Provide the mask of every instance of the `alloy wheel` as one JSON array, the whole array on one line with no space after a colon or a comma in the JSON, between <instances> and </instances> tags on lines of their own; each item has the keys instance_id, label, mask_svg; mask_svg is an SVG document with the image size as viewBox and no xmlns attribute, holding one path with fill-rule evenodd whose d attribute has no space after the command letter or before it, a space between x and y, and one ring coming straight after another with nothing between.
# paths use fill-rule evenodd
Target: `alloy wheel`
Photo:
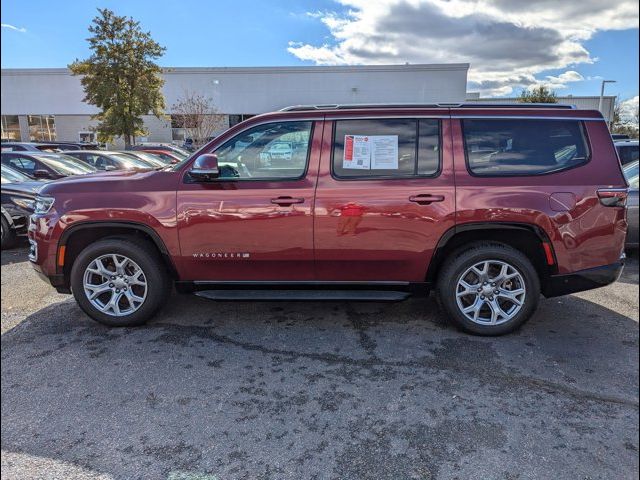
<instances>
[{"instance_id":1,"label":"alloy wheel","mask_svg":"<svg viewBox=\"0 0 640 480\"><path fill-rule=\"evenodd\" d=\"M459 277L456 288L456 299L458 307L468 320L481 325L500 325L513 319L523 308L526 296L526 287L523 276L517 268L506 262L498 260L486 260L475 264L469 268Z\"/></svg>"},{"instance_id":2,"label":"alloy wheel","mask_svg":"<svg viewBox=\"0 0 640 480\"><path fill-rule=\"evenodd\" d=\"M83 278L83 286L86 297L95 308L101 312L108 315L118 317L130 315L139 309L145 301L148 290L147 278L138 264L126 256L118 254L105 254L91 261L85 270Z\"/></svg>"}]
</instances>

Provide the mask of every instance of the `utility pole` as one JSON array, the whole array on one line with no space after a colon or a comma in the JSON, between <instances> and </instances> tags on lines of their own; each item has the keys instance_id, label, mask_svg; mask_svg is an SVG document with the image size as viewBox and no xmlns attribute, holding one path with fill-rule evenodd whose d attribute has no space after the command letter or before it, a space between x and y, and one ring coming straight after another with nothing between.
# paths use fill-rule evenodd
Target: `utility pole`
<instances>
[{"instance_id":1,"label":"utility pole","mask_svg":"<svg viewBox=\"0 0 640 480\"><path fill-rule=\"evenodd\" d=\"M602 113L604 97L605 85L608 83L616 83L616 80L602 80L601 86L601 90L599 100L598 110ZM608 125L612 122L610 117L606 119Z\"/></svg>"}]
</instances>

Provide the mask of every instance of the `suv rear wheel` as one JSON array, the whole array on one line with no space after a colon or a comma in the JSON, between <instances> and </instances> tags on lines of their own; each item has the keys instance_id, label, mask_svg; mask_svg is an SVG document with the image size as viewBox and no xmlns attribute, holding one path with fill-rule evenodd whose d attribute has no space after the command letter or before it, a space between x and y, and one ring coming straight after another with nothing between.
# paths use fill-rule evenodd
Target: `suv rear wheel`
<instances>
[{"instance_id":1,"label":"suv rear wheel","mask_svg":"<svg viewBox=\"0 0 640 480\"><path fill-rule=\"evenodd\" d=\"M71 270L71 287L75 298L82 310L95 320L109 326L134 326L143 324L158 310L168 296L171 284L161 259L148 245L142 245L131 240L114 238L102 240L86 247L77 257Z\"/></svg>"},{"instance_id":2,"label":"suv rear wheel","mask_svg":"<svg viewBox=\"0 0 640 480\"><path fill-rule=\"evenodd\" d=\"M537 306L540 294L540 283L536 270L526 256L518 250L503 244L490 242L476 244L468 248L457 251L449 264L441 270L438 280L438 294L440 303L454 324L466 332L481 335L502 335L513 331L522 325L533 313Z\"/></svg>"}]
</instances>

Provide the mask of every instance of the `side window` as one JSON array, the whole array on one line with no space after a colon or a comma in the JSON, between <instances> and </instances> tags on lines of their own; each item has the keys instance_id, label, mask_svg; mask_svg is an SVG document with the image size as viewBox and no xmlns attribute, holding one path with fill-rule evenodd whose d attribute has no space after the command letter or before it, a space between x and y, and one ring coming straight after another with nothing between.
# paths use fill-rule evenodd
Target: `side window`
<instances>
[{"instance_id":1,"label":"side window","mask_svg":"<svg viewBox=\"0 0 640 480\"><path fill-rule=\"evenodd\" d=\"M98 155L92 154L82 154L77 156L81 159L85 161L89 164L99 169L102 168L98 165L100 165L100 158Z\"/></svg>"},{"instance_id":2,"label":"side window","mask_svg":"<svg viewBox=\"0 0 640 480\"><path fill-rule=\"evenodd\" d=\"M367 119L339 120L335 122L332 161L334 175L339 178L358 178L432 176L438 173L440 166L440 121L435 119L423 119L400 118L396 119Z\"/></svg>"},{"instance_id":3,"label":"side window","mask_svg":"<svg viewBox=\"0 0 640 480\"><path fill-rule=\"evenodd\" d=\"M635 161L639 159L639 151L638 146L624 146L619 148L619 153L620 159L622 164L627 164L631 162Z\"/></svg>"},{"instance_id":4,"label":"side window","mask_svg":"<svg viewBox=\"0 0 640 480\"><path fill-rule=\"evenodd\" d=\"M10 165L20 170L28 173L32 173L36 168L36 163L32 160L26 157L15 156L10 159Z\"/></svg>"},{"instance_id":5,"label":"side window","mask_svg":"<svg viewBox=\"0 0 640 480\"><path fill-rule=\"evenodd\" d=\"M306 170L313 122L307 121L299 122L279 122L260 125L243 132L226 142L215 151L218 157L220 173L220 178L241 179L294 179L301 178Z\"/></svg>"},{"instance_id":6,"label":"side window","mask_svg":"<svg viewBox=\"0 0 640 480\"><path fill-rule=\"evenodd\" d=\"M588 161L589 153L581 122L573 120L493 119L484 120L467 119L462 120L466 153L469 170L476 176L507 176L536 175L555 172L578 166Z\"/></svg>"}]
</instances>

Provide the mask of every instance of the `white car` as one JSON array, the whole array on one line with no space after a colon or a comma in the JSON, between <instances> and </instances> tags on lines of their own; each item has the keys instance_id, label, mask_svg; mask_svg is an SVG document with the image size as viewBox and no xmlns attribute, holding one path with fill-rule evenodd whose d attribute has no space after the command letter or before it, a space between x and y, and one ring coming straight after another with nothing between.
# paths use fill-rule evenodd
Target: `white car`
<instances>
[{"instance_id":1,"label":"white car","mask_svg":"<svg viewBox=\"0 0 640 480\"><path fill-rule=\"evenodd\" d=\"M264 150L260 154L260 163L264 166L270 166L273 160L278 160L291 161L293 154L293 148L291 143L287 142L277 142L270 145Z\"/></svg>"}]
</instances>

